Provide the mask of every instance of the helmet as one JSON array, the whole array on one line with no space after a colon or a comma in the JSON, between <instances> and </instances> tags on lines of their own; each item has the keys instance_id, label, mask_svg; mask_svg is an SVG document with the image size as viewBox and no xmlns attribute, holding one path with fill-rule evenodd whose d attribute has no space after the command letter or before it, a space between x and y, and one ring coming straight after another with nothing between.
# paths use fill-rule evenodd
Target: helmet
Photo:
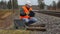
<instances>
[{"instance_id":1,"label":"helmet","mask_svg":"<svg viewBox=\"0 0 60 34\"><path fill-rule=\"evenodd\" d=\"M32 6L31 2L29 1L28 0L26 4L30 6Z\"/></svg>"}]
</instances>

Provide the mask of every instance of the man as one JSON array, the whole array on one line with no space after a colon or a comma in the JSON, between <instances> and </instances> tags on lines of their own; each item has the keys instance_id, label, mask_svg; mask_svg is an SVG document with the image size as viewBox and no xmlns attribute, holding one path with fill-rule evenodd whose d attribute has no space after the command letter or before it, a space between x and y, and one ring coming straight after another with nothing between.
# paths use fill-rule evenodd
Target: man
<instances>
[{"instance_id":1,"label":"man","mask_svg":"<svg viewBox=\"0 0 60 34\"><path fill-rule=\"evenodd\" d=\"M32 10L32 7L30 6L32 6L30 1L27 1L26 5L24 7L23 5L20 11L20 19L24 21L27 26L36 22L37 20L38 19L34 18L35 14Z\"/></svg>"}]
</instances>

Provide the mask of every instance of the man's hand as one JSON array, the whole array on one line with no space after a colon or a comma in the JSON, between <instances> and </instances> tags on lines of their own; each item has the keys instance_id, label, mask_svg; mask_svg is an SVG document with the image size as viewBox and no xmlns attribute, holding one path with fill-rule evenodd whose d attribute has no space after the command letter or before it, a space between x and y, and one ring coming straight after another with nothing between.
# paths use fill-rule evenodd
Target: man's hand
<instances>
[{"instance_id":1,"label":"man's hand","mask_svg":"<svg viewBox=\"0 0 60 34\"><path fill-rule=\"evenodd\" d=\"M27 12L26 15L29 15L29 12Z\"/></svg>"}]
</instances>

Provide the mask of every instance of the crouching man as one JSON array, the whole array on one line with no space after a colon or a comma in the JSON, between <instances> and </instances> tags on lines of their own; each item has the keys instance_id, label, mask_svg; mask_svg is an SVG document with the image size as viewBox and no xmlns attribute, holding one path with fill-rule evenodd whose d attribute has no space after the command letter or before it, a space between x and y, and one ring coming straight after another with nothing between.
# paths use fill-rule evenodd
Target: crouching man
<instances>
[{"instance_id":1,"label":"crouching man","mask_svg":"<svg viewBox=\"0 0 60 34\"><path fill-rule=\"evenodd\" d=\"M35 17L35 13L32 11L32 7L30 6L32 6L30 1L26 1L28 2L23 6L22 7L20 10L20 19L24 21L27 26L29 26L29 25L34 23L38 21L37 20Z\"/></svg>"}]
</instances>

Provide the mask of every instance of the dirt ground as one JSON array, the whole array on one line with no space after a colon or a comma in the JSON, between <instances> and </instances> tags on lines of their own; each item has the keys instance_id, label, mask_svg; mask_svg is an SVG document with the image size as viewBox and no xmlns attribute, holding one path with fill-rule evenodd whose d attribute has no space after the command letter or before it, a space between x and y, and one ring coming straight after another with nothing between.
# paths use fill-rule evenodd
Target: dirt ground
<instances>
[{"instance_id":1,"label":"dirt ground","mask_svg":"<svg viewBox=\"0 0 60 34\"><path fill-rule=\"evenodd\" d=\"M46 27L44 27L48 30L44 32L38 31L33 31L35 32L31 31L30 34L60 34L60 17L57 17L53 16L40 13L36 13L36 16L35 16L38 20L39 21L33 24L33 25L46 24ZM0 20L0 29L3 29L8 27L13 23L14 19L19 19L19 12L16 11L13 15L7 16L9 17L4 20ZM16 29L15 31L17 32ZM2 31L1 30L1 32L2 32ZM4 31L3 30L3 32L4 32ZM10 30L10 32L11 32L11 31Z\"/></svg>"}]
</instances>

